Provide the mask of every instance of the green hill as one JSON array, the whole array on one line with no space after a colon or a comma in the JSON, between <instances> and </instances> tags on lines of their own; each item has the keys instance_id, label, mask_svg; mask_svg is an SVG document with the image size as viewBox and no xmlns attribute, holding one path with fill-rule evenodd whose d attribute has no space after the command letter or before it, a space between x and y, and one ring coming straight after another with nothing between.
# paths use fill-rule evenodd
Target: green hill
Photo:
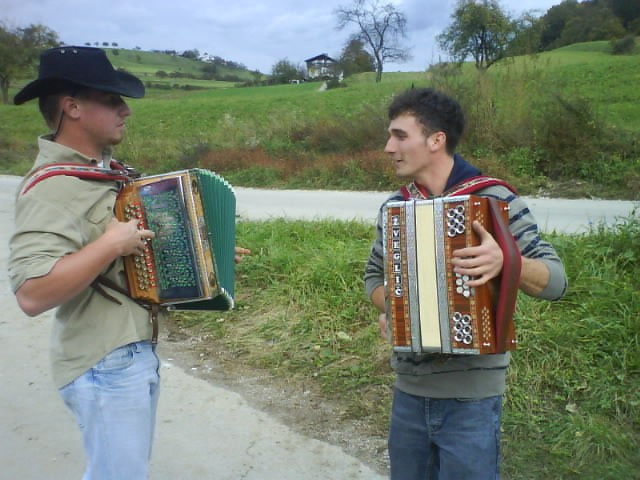
<instances>
[{"instance_id":1,"label":"green hill","mask_svg":"<svg viewBox=\"0 0 640 480\"><path fill-rule=\"evenodd\" d=\"M157 87L204 88L216 88L231 87L238 83L255 80L264 77L248 70L185 57L171 53L156 51L126 50L125 49L112 48L105 49L110 60L115 67L125 70L139 77L147 84L152 84ZM204 68L210 68L215 67L214 79L205 78Z\"/></svg>"},{"instance_id":2,"label":"green hill","mask_svg":"<svg viewBox=\"0 0 640 480\"><path fill-rule=\"evenodd\" d=\"M567 94L584 98L593 104L594 108L619 128L628 129L640 132L640 89L640 48L636 48L636 53L632 55L611 55L609 42L600 41L575 44L542 54L529 62L534 65L538 64L540 69L544 69L555 87L562 90ZM518 62L523 62L522 57Z\"/></svg>"},{"instance_id":3,"label":"green hill","mask_svg":"<svg viewBox=\"0 0 640 480\"><path fill-rule=\"evenodd\" d=\"M437 66L426 72L385 72L382 83L375 83L373 74L359 74L346 79L342 88L323 90L320 83L220 89L239 84L190 78L198 75L205 63L162 53L121 50L108 52L114 64L141 77L147 86L146 99L129 101L135 113L128 121L128 136L116 151L119 158L152 173L200 165L217 170L235 184L289 188L323 188L389 190L397 184L382 150L386 139L386 107L392 95L408 87L432 85L450 92L461 101L469 119L467 133L460 150L487 173L498 175L520 186L520 193L637 199L640 194L640 94L640 55L610 55L607 42L592 42L505 61L480 74L471 64L458 68ZM34 154L34 139L44 131L34 103L21 107L0 105L0 172L23 173L29 168ZM236 75L254 73L237 71Z\"/></svg>"}]
</instances>

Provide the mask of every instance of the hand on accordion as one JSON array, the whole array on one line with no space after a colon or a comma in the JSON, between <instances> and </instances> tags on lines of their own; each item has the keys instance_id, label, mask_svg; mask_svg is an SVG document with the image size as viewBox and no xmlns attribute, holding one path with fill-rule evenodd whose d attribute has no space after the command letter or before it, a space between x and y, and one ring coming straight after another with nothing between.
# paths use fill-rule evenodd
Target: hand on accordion
<instances>
[{"instance_id":1,"label":"hand on accordion","mask_svg":"<svg viewBox=\"0 0 640 480\"><path fill-rule=\"evenodd\" d=\"M246 255L250 255L251 251L248 249L242 247L236 246L235 249L235 263L240 263L244 256Z\"/></svg>"},{"instance_id":2,"label":"hand on accordion","mask_svg":"<svg viewBox=\"0 0 640 480\"><path fill-rule=\"evenodd\" d=\"M125 222L120 222L114 217L107 226L106 230L104 235L108 235L111 243L114 247L119 256L138 255L143 253L147 241L156 235L150 230L138 228L138 221L135 219Z\"/></svg>"},{"instance_id":3,"label":"hand on accordion","mask_svg":"<svg viewBox=\"0 0 640 480\"><path fill-rule=\"evenodd\" d=\"M462 275L467 275L472 278L466 283L470 287L476 287L484 284L490 280L498 276L502 270L504 257L501 248L493 237L478 221L473 221L473 227L480 240L480 244L476 246L456 250L451 253L453 257L451 262L454 267L454 271Z\"/></svg>"}]
</instances>

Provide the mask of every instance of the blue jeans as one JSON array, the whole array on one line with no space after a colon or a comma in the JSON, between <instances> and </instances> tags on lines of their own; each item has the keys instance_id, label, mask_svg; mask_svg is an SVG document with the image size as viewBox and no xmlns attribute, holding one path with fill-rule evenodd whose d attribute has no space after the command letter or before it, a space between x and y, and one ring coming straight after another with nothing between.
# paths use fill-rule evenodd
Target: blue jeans
<instances>
[{"instance_id":1,"label":"blue jeans","mask_svg":"<svg viewBox=\"0 0 640 480\"><path fill-rule=\"evenodd\" d=\"M389 437L388 441L391 469L390 480L499 480L499 447L500 421L502 400L501 396L479 399L438 399L419 397L394 389Z\"/></svg>"},{"instance_id":2,"label":"blue jeans","mask_svg":"<svg viewBox=\"0 0 640 480\"><path fill-rule=\"evenodd\" d=\"M73 413L82 433L87 462L83 480L118 480L129 479L142 480L148 478L148 467L152 446L159 389L159 360L150 342L137 342L118 348L107 355L92 368L69 384L59 390L65 403Z\"/></svg>"}]
</instances>

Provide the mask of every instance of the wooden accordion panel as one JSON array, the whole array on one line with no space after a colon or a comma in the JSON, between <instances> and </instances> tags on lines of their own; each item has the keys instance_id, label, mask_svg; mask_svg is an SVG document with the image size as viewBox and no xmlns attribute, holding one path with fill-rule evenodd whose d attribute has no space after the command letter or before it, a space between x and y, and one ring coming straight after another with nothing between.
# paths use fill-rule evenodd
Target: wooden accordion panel
<instances>
[{"instance_id":1,"label":"wooden accordion panel","mask_svg":"<svg viewBox=\"0 0 640 480\"><path fill-rule=\"evenodd\" d=\"M126 184L120 192L115 205L115 214L120 221L127 221L136 217L140 228L146 228L155 232L155 236L147 245L144 254L125 257L124 261L130 294L133 298L162 305L171 305L177 309L204 310L226 310L233 307L235 239L235 194L232 188L223 178L211 171L200 169L191 169L137 179Z\"/></svg>"},{"instance_id":2,"label":"wooden accordion panel","mask_svg":"<svg viewBox=\"0 0 640 480\"><path fill-rule=\"evenodd\" d=\"M492 235L497 236L495 223L499 223L502 230L501 236L508 237L509 244L516 246L508 230L508 207L506 202L470 195L428 200L413 200L387 203L383 212L383 240L387 313L390 324L394 351L402 352L464 354L492 354L514 349L516 345L513 315L517 285L513 278L519 277L520 260L519 252L503 248L504 255L518 257L512 262L505 261L505 267L514 263L518 270L474 289L467 286L468 278L455 273L450 263L453 250L479 245L479 239L472 227L472 222L478 220ZM506 295L510 298L508 308L497 307L500 295ZM500 319L496 318L496 311L500 311Z\"/></svg>"}]
</instances>

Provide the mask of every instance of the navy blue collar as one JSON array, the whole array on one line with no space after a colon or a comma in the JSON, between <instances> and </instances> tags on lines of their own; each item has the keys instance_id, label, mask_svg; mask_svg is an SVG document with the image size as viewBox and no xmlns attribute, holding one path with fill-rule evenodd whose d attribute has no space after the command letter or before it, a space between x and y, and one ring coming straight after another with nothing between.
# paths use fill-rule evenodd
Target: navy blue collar
<instances>
[{"instance_id":1,"label":"navy blue collar","mask_svg":"<svg viewBox=\"0 0 640 480\"><path fill-rule=\"evenodd\" d=\"M473 177L480 175L482 172L474 166L469 163L457 153L454 156L454 164L451 172L449 176L445 188L446 192L455 186Z\"/></svg>"}]
</instances>

